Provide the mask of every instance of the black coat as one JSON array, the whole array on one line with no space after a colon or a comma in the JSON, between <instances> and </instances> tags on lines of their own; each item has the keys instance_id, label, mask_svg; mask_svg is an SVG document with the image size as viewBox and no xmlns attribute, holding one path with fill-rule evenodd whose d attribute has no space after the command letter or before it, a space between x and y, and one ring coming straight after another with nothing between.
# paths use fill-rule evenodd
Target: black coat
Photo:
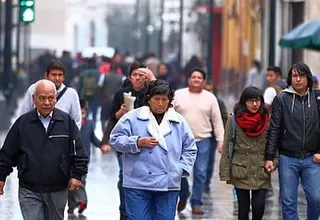
<instances>
[{"instance_id":1,"label":"black coat","mask_svg":"<svg viewBox=\"0 0 320 220\"><path fill-rule=\"evenodd\" d=\"M145 102L145 99L146 87L139 91L135 91L130 85L129 87L123 88L119 91L118 91L114 97L114 98L110 115L110 119L107 126L102 139L101 144L108 144L109 142L109 136L113 128L117 122L118 120L116 117L116 113L121 107L121 106L124 102L124 98L123 93L126 92L124 93L132 92L132 96L136 97L136 99L134 103L134 108L138 108L144 106Z\"/></svg>"},{"instance_id":2,"label":"black coat","mask_svg":"<svg viewBox=\"0 0 320 220\"><path fill-rule=\"evenodd\" d=\"M274 99L272 106L272 113L266 151L266 160L273 160L275 157L277 149L281 155L298 158L303 158L311 156L315 153L320 152L319 137L320 139L319 113L316 99L314 91L309 92L303 97L298 95L291 89L285 89Z\"/></svg>"},{"instance_id":3,"label":"black coat","mask_svg":"<svg viewBox=\"0 0 320 220\"><path fill-rule=\"evenodd\" d=\"M12 167L17 166L18 170L19 185L30 190L37 192L53 192L62 190L67 188L70 178L75 178L81 181L81 177L87 173L88 160L84 148L80 139L80 133L73 119L67 114L57 109L53 110L52 118L49 126L47 132L40 120L36 109L35 109L19 117L10 130L7 136L3 146L0 152L0 180L4 182L6 178L12 171Z\"/></svg>"}]
</instances>

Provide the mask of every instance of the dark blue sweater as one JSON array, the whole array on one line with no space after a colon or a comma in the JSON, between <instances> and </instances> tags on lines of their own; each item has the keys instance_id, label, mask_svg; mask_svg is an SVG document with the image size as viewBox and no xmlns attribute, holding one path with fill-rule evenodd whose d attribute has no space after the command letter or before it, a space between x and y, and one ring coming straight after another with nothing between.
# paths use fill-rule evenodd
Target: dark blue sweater
<instances>
[{"instance_id":1,"label":"dark blue sweater","mask_svg":"<svg viewBox=\"0 0 320 220\"><path fill-rule=\"evenodd\" d=\"M100 141L96 136L94 132L95 128L94 127L93 121L91 120L86 119L85 123L82 126L80 132L81 130L81 138L88 158L90 158L91 150L91 144L92 144L96 147L100 147Z\"/></svg>"}]
</instances>

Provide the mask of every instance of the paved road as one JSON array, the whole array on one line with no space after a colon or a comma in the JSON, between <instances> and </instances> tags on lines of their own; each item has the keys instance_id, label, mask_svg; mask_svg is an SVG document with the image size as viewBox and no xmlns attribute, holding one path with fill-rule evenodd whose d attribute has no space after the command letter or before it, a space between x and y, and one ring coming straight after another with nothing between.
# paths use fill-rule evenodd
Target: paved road
<instances>
[{"instance_id":1,"label":"paved road","mask_svg":"<svg viewBox=\"0 0 320 220\"><path fill-rule=\"evenodd\" d=\"M81 219L96 220L100 220L104 219L109 220L115 220L119 219L118 210L119 203L117 186L118 172L118 167L116 157L114 153L106 155L101 154L98 149L93 149L87 182L87 189L89 200L88 208L84 213L86 217ZM211 188L213 189L210 194L204 195L204 209L207 211L203 217L192 216L190 205L175 219L188 220L190 219L217 220L227 219L226 220L238 219L232 215L233 207L231 187L222 182L219 181L218 174L218 163L220 155L217 154L215 166L215 172ZM5 188L5 192L4 196L0 197L0 220L18 220L22 219L19 208L17 194L18 184L16 176L16 171L8 179ZM278 197L278 190L277 177L276 173L273 177L274 195L267 199L267 206L264 220L281 220L280 215ZM299 204L299 210L301 215L301 219L306 219L305 213L306 211L306 207L304 199L300 199ZM97 130L96 132L98 137L101 137L101 131ZM300 188L300 198L303 198L302 191ZM99 123L96 128L100 128ZM0 133L0 138L4 135ZM76 218L68 218L72 219Z\"/></svg>"}]
</instances>

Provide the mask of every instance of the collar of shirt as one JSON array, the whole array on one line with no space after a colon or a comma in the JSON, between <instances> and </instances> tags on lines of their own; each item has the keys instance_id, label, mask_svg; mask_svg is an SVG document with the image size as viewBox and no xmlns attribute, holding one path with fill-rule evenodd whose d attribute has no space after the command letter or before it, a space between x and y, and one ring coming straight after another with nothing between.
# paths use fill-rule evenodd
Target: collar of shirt
<instances>
[{"instance_id":1,"label":"collar of shirt","mask_svg":"<svg viewBox=\"0 0 320 220\"><path fill-rule=\"evenodd\" d=\"M39 119L44 119L42 120L51 119L52 118L53 112L53 111L45 118L41 115L39 111L37 109L37 112Z\"/></svg>"}]
</instances>

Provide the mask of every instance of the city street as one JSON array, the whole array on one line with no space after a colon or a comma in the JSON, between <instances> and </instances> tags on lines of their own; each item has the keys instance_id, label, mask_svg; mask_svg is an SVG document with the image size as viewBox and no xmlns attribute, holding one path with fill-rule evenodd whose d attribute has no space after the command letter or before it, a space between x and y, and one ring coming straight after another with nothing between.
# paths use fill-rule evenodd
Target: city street
<instances>
[{"instance_id":1,"label":"city street","mask_svg":"<svg viewBox=\"0 0 320 220\"><path fill-rule=\"evenodd\" d=\"M81 219L96 220L108 219L109 220L115 220L119 219L118 208L119 202L117 186L118 174L118 165L114 151L107 155L102 155L99 149L93 149L87 182L87 190L89 199L88 208L84 213L85 217ZM218 153L216 159L214 177L211 188L211 194L204 194L204 208L206 212L204 216L192 216L190 205L175 219L187 220L192 219L220 220L223 219L234 220L238 218L232 215L233 209L232 188L224 183L219 181L218 172L218 163L220 156ZM0 220L22 220L18 202L18 182L16 176L16 172L11 174L6 183L4 196L0 197ZM277 176L275 173L273 180L274 196L268 197L264 220L280 220L279 201L278 202L279 191L277 181ZM301 219L306 219L306 204L304 200L300 199L299 204L299 210ZM96 133L99 138L102 136L101 131L97 129ZM300 198L303 198L302 190L300 189ZM66 214L66 219L79 219L75 217L68 218ZM100 128L99 123L96 128ZM4 142L0 140L1 144Z\"/></svg>"}]
</instances>

